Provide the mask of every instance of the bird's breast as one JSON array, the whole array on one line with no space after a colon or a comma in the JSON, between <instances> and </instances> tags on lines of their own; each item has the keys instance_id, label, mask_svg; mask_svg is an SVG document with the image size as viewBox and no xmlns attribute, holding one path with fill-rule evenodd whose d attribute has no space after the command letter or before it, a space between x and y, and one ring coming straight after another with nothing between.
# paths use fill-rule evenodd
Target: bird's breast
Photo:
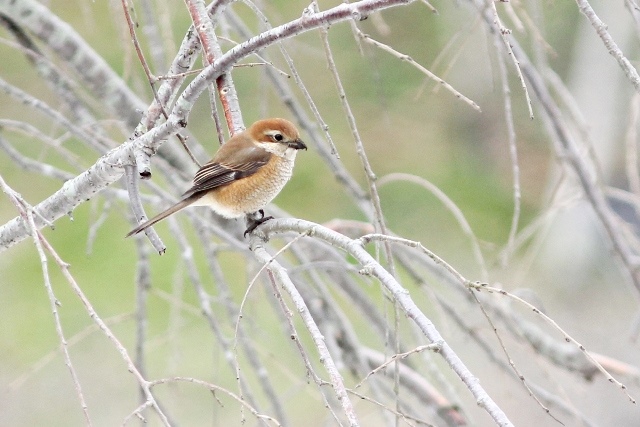
<instances>
[{"instance_id":1,"label":"bird's breast","mask_svg":"<svg viewBox=\"0 0 640 427\"><path fill-rule=\"evenodd\" d=\"M240 217L259 210L263 208L274 199L291 177L293 172L294 158L280 157L274 155L267 164L262 167L254 174L213 190L203 197L203 204L208 204L219 214L228 218Z\"/></svg>"}]
</instances>

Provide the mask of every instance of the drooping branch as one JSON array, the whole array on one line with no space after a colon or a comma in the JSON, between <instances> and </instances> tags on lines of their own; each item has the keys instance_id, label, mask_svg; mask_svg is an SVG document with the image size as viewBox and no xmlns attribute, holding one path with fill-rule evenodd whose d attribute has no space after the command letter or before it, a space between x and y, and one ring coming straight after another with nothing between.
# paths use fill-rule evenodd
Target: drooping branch
<instances>
[{"instance_id":1,"label":"drooping branch","mask_svg":"<svg viewBox=\"0 0 640 427\"><path fill-rule=\"evenodd\" d=\"M407 317L413 321L427 339L432 343L438 344L440 354L449 366L459 377L475 398L479 406L486 410L498 426L511 426L512 424L502 410L487 393L480 384L476 376L469 370L456 353L444 339L434 325L417 306L407 290L383 267L366 251L360 241L351 239L341 234L315 223L297 219L280 219L269 221L260 226L260 230L268 236L288 231L308 234L312 237L317 238L348 253L361 265L360 274L373 276L390 292ZM252 246L257 244L252 240ZM252 239L258 239L255 235Z\"/></svg>"}]
</instances>

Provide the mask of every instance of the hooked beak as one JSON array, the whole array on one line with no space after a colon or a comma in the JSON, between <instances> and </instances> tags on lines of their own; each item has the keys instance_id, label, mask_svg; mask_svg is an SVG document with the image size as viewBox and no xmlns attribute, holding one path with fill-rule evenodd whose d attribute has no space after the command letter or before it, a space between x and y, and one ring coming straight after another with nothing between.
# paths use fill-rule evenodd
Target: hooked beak
<instances>
[{"instance_id":1,"label":"hooked beak","mask_svg":"<svg viewBox=\"0 0 640 427\"><path fill-rule=\"evenodd\" d=\"M297 139L288 143L288 147L298 150L302 149L307 150L307 147L305 143L300 139Z\"/></svg>"}]
</instances>

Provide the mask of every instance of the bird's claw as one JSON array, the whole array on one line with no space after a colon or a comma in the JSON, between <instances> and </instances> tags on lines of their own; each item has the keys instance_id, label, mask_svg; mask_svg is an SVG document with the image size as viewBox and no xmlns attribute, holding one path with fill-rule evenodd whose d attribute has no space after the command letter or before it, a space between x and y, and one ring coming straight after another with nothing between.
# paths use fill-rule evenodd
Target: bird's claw
<instances>
[{"instance_id":1,"label":"bird's claw","mask_svg":"<svg viewBox=\"0 0 640 427\"><path fill-rule=\"evenodd\" d=\"M264 212L261 208L258 212L259 212L261 216L259 219L253 218L251 218L248 222L248 226L243 235L245 237L249 234L253 232L258 226L267 221L271 219L275 219L274 218L273 216L264 217Z\"/></svg>"}]
</instances>

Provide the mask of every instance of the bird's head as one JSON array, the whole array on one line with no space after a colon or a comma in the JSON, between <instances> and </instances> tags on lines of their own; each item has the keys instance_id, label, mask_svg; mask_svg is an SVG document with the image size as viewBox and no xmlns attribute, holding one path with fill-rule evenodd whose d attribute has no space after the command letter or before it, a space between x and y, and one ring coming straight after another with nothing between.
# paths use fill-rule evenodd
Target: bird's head
<instances>
[{"instance_id":1,"label":"bird's head","mask_svg":"<svg viewBox=\"0 0 640 427\"><path fill-rule=\"evenodd\" d=\"M248 131L252 139L268 151L278 154L286 152L289 147L295 150L306 149L308 148L301 139L298 131L294 124L284 119L278 118L271 118L258 121L251 125Z\"/></svg>"}]
</instances>

